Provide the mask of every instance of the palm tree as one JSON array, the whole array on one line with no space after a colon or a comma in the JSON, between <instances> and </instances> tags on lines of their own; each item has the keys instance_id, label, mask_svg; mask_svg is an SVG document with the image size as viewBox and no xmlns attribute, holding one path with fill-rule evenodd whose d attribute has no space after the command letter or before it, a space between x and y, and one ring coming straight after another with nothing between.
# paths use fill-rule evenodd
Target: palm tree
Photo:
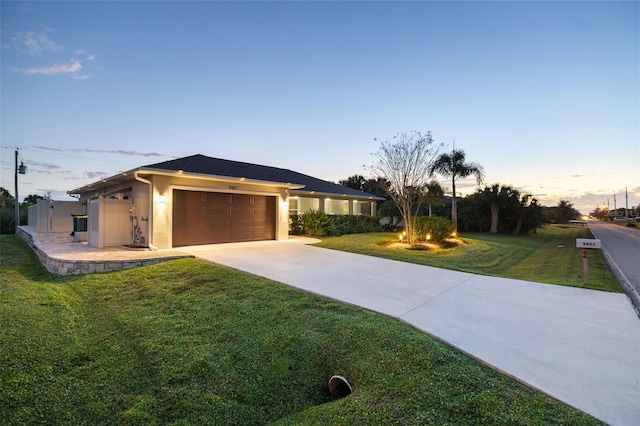
<instances>
[{"instance_id":1,"label":"palm tree","mask_svg":"<svg viewBox=\"0 0 640 426\"><path fill-rule=\"evenodd\" d=\"M530 199L533 205L536 201L534 198L532 201L532 195L527 193L527 194L522 195L518 202L516 206L517 214L517 219L515 228L513 233L517 235L521 233L522 229L526 216Z\"/></svg>"},{"instance_id":2,"label":"palm tree","mask_svg":"<svg viewBox=\"0 0 640 426\"><path fill-rule=\"evenodd\" d=\"M444 194L444 190L440 184L434 179L430 183L426 184L425 188L427 192L427 195L425 200L428 204L428 216L431 217L432 215L432 204L439 206L444 206L442 199Z\"/></svg>"},{"instance_id":3,"label":"palm tree","mask_svg":"<svg viewBox=\"0 0 640 426\"><path fill-rule=\"evenodd\" d=\"M498 233L499 221L499 215L500 211L505 209L509 204L510 201L514 201L519 204L520 195L518 191L510 186L500 186L499 184L495 184L490 187L486 187L485 189L480 191L481 197L490 206L491 220L490 233L494 234Z\"/></svg>"},{"instance_id":4,"label":"palm tree","mask_svg":"<svg viewBox=\"0 0 640 426\"><path fill-rule=\"evenodd\" d=\"M431 173L437 173L447 177L451 178L453 195L452 200L451 220L455 230L457 231L456 187L456 178L464 178L475 175L477 184L481 186L484 176L484 170L482 166L473 162L465 163L465 154L463 150L454 150L450 153L441 153L431 168Z\"/></svg>"}]
</instances>

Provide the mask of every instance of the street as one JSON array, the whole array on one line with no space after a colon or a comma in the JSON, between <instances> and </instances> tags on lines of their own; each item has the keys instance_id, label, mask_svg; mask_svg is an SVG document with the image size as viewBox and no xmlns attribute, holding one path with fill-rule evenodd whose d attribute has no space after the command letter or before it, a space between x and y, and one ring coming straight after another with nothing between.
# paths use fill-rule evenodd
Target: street
<instances>
[{"instance_id":1,"label":"street","mask_svg":"<svg viewBox=\"0 0 640 426\"><path fill-rule=\"evenodd\" d=\"M595 220L589 220L588 225L594 237L601 240L602 244L604 257L626 293L631 299L637 312L640 314L640 228L630 227L603 221Z\"/></svg>"}]
</instances>

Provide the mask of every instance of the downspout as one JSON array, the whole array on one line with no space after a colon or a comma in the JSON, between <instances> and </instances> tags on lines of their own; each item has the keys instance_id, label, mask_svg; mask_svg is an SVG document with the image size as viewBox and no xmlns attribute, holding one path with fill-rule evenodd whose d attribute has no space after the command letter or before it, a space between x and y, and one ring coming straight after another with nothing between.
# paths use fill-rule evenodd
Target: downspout
<instances>
[{"instance_id":1,"label":"downspout","mask_svg":"<svg viewBox=\"0 0 640 426\"><path fill-rule=\"evenodd\" d=\"M153 189L152 182L139 176L137 170L134 174L135 180L143 183L147 184L149 188L148 211L148 234L149 238L148 245L150 250L157 250L157 247L153 246L152 242L153 232Z\"/></svg>"}]
</instances>

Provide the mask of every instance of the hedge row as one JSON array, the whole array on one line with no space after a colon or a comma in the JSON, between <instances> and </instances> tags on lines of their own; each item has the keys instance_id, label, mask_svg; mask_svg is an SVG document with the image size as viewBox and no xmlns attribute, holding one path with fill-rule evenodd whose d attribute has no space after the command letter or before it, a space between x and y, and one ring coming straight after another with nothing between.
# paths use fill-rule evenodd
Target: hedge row
<instances>
[{"instance_id":1,"label":"hedge row","mask_svg":"<svg viewBox=\"0 0 640 426\"><path fill-rule=\"evenodd\" d=\"M338 236L348 234L374 232L380 231L379 218L373 216L361 215L331 215L319 210L311 210L300 215L294 214L290 215L290 234L295 235L307 235L316 236L333 235Z\"/></svg>"}]
</instances>

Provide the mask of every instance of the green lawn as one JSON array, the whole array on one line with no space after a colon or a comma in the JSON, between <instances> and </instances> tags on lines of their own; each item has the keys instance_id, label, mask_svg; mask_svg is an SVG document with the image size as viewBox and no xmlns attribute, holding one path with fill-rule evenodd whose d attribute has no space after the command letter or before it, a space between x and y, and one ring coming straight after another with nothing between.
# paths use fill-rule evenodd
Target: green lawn
<instances>
[{"instance_id":1,"label":"green lawn","mask_svg":"<svg viewBox=\"0 0 640 426\"><path fill-rule=\"evenodd\" d=\"M486 233L463 233L461 237L467 244L451 249L427 251L384 246L384 242L397 241L397 233L384 233L356 234L325 238L317 246L327 248L380 257L459 271L577 287L617 292L622 291L599 251L590 249L588 254L589 270L589 283L585 284L583 278L582 250L576 247L576 238L593 238L589 229L578 226L553 226L549 225L528 236L494 235Z\"/></svg>"},{"instance_id":2,"label":"green lawn","mask_svg":"<svg viewBox=\"0 0 640 426\"><path fill-rule=\"evenodd\" d=\"M459 425L463 424L578 425L600 424L597 420L512 380L407 325L379 315L308 294L268 280L193 259L184 259L123 272L75 277L54 277L42 268L33 252L16 236L0 236L0 411L4 425L179 425L346 424ZM328 394L326 383L332 374L343 374L355 388L347 398L335 399Z\"/></svg>"}]
</instances>

